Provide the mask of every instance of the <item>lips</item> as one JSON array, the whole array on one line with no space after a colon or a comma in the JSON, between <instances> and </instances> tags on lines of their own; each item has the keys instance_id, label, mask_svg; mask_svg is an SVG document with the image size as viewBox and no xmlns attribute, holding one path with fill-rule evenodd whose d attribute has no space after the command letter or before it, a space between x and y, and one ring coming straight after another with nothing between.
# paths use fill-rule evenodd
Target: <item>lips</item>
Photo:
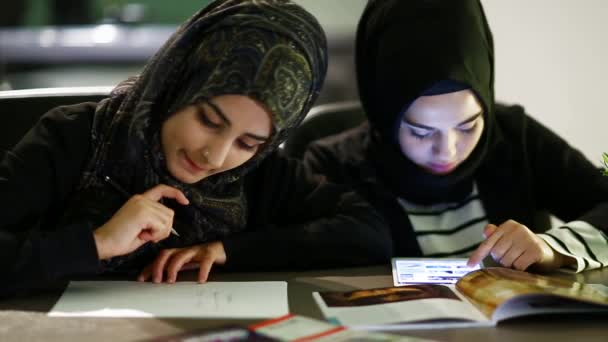
<instances>
[{"instance_id":1,"label":"lips","mask_svg":"<svg viewBox=\"0 0 608 342\"><path fill-rule=\"evenodd\" d=\"M183 153L183 160L187 170L192 173L200 173L206 171L208 171L208 169L200 166L188 157L186 153Z\"/></svg>"}]
</instances>

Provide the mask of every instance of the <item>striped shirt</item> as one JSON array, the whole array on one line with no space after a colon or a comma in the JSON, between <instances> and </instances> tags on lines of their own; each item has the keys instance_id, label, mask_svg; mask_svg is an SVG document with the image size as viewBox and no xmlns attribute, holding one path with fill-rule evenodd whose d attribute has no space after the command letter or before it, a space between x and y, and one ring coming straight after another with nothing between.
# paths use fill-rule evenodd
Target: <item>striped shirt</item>
<instances>
[{"instance_id":1,"label":"striped shirt","mask_svg":"<svg viewBox=\"0 0 608 342\"><path fill-rule=\"evenodd\" d=\"M479 245L485 238L483 234L484 227L489 223L475 184L472 193L461 202L436 204L429 206L415 204L399 198L399 203L407 213L423 255L427 257L468 257ZM584 221L572 221L538 235L542 238L555 250L565 255L575 258L577 263L574 267L576 272L601 267L608 265L608 239L604 233Z\"/></svg>"},{"instance_id":2,"label":"striped shirt","mask_svg":"<svg viewBox=\"0 0 608 342\"><path fill-rule=\"evenodd\" d=\"M608 265L608 239L605 234L588 223L583 221L573 221L559 227L551 229L543 233L538 235L542 238L555 250L565 255L570 256L576 259L577 265L575 266L576 272L580 272L584 270L599 268Z\"/></svg>"},{"instance_id":3,"label":"striped shirt","mask_svg":"<svg viewBox=\"0 0 608 342\"><path fill-rule=\"evenodd\" d=\"M457 203L444 203L428 206L418 205L399 198L399 202L407 213L423 255L427 257L466 257L474 251L484 239L483 230L488 222L484 209L478 195L476 186L474 186L472 193L462 201Z\"/></svg>"}]
</instances>

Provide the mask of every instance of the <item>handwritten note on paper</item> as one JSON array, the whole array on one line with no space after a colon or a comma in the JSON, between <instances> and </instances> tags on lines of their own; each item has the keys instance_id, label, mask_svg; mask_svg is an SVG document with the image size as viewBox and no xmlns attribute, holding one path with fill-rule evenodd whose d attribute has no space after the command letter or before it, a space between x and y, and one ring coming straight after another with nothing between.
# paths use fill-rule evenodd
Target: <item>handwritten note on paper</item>
<instances>
[{"instance_id":1,"label":"handwritten note on paper","mask_svg":"<svg viewBox=\"0 0 608 342\"><path fill-rule=\"evenodd\" d=\"M59 300L50 312L49 316L125 317L202 318L268 318L288 314L287 282L212 282L201 284L194 282L179 282L172 284L159 284L128 281L78 281L71 282Z\"/></svg>"}]
</instances>

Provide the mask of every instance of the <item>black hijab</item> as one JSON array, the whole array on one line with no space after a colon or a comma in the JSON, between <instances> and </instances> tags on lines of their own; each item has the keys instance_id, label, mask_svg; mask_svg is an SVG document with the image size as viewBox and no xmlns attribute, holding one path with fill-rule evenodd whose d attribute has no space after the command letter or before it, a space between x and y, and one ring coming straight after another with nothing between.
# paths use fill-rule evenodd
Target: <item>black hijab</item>
<instances>
[{"instance_id":1,"label":"black hijab","mask_svg":"<svg viewBox=\"0 0 608 342\"><path fill-rule=\"evenodd\" d=\"M104 179L108 175L132 194L141 193L161 183L180 189L191 202L185 207L168 201L175 211L174 227L181 237L172 236L157 244L148 244L129 255L114 258L104 263L108 269L138 269L151 260L161 248L181 247L216 240L244 229L247 221L247 208L243 177L278 147L302 120L319 93L326 71L327 64L325 35L318 23L307 11L287 0L218 0L198 12L178 29L148 63L138 77L125 81L114 90L109 98L98 104L94 118L91 143L92 152L65 220L83 220L99 228L125 201ZM237 168L208 177L195 184L182 184L167 171L160 141L160 127L169 115L189 105L223 94L247 95L259 101L270 111L273 128L270 138L252 158Z\"/></svg>"},{"instance_id":2,"label":"black hijab","mask_svg":"<svg viewBox=\"0 0 608 342\"><path fill-rule=\"evenodd\" d=\"M364 12L357 29L356 56L357 78L360 98L369 121L372 137L367 153L383 182L395 195L420 204L454 201L464 198L472 190L473 174L481 163L492 141L495 128L494 113L494 64L492 36L481 3L477 0L370 0ZM475 94L484 108L485 126L480 141L468 159L448 175L432 175L416 165L403 154L397 140L398 127L408 106L419 96L424 95L446 82L450 84L467 85Z\"/></svg>"}]
</instances>

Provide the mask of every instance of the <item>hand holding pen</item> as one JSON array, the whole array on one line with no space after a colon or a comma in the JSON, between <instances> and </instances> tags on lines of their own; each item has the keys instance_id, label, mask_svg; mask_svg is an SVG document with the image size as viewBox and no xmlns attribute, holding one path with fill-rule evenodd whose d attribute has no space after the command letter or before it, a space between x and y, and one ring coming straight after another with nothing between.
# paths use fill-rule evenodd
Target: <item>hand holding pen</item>
<instances>
[{"instance_id":1,"label":"hand holding pen","mask_svg":"<svg viewBox=\"0 0 608 342\"><path fill-rule=\"evenodd\" d=\"M104 176L104 181L108 183L111 186L117 191L123 195L126 199L130 198L132 196L117 183L108 176ZM177 232L172 226L171 228L171 233L179 237L180 236Z\"/></svg>"},{"instance_id":2,"label":"hand holding pen","mask_svg":"<svg viewBox=\"0 0 608 342\"><path fill-rule=\"evenodd\" d=\"M119 255L130 253L149 241L157 242L168 237L171 233L174 211L158 202L163 198L172 198L182 205L187 205L189 201L180 190L163 184L154 187L143 193L131 196L119 210L103 225L94 231L94 236L99 258L104 259ZM113 188L118 187L115 182ZM105 181L111 184L108 180L109 178Z\"/></svg>"}]
</instances>

